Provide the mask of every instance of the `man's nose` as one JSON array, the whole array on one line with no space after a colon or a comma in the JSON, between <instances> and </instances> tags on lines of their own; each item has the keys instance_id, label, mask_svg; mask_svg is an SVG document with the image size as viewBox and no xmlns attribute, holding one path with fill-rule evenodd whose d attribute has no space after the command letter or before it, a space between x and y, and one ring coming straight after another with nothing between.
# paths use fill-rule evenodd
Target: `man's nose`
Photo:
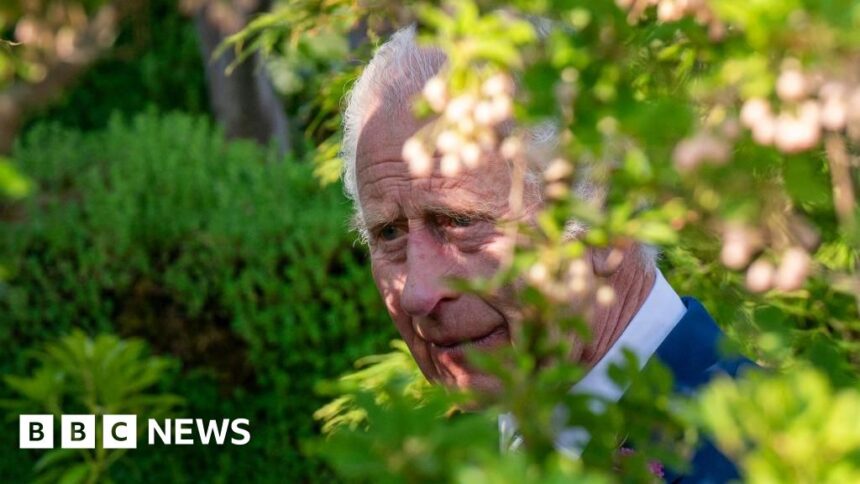
<instances>
[{"instance_id":1,"label":"man's nose","mask_svg":"<svg viewBox=\"0 0 860 484\"><path fill-rule=\"evenodd\" d=\"M401 308L413 317L423 317L430 316L442 302L456 298L458 294L447 285L445 278L453 276L453 268L457 266L449 249L425 229L410 231L407 246L407 275L401 299Z\"/></svg>"}]
</instances>

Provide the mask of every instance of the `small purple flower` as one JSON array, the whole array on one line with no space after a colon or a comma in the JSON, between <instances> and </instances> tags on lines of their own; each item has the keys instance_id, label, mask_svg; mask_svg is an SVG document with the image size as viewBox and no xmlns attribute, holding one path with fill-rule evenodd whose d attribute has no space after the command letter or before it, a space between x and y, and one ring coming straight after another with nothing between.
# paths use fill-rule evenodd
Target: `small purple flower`
<instances>
[{"instance_id":1,"label":"small purple flower","mask_svg":"<svg viewBox=\"0 0 860 484\"><path fill-rule=\"evenodd\" d=\"M660 461L656 460L651 460L648 464L649 470L653 475L659 478L664 478L664 469L663 465Z\"/></svg>"},{"instance_id":2,"label":"small purple flower","mask_svg":"<svg viewBox=\"0 0 860 484\"><path fill-rule=\"evenodd\" d=\"M665 476L664 471L664 466L660 461L656 460L651 460L648 464L648 468L652 475L659 478L663 478ZM622 447L618 449L618 455L623 458L624 457L633 455L635 453L634 449L626 447Z\"/></svg>"}]
</instances>

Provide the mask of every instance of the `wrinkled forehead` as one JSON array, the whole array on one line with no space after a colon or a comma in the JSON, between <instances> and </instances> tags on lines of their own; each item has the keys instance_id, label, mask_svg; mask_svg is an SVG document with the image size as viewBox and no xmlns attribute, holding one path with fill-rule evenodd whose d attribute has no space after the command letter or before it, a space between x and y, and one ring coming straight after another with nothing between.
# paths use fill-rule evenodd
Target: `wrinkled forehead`
<instances>
[{"instance_id":1,"label":"wrinkled forehead","mask_svg":"<svg viewBox=\"0 0 860 484\"><path fill-rule=\"evenodd\" d=\"M402 103L383 98L375 98L362 121L356 149L356 171L359 175L369 164L384 160L401 159L403 144L415 133L430 120L419 120L412 114L409 102Z\"/></svg>"},{"instance_id":2,"label":"wrinkled forehead","mask_svg":"<svg viewBox=\"0 0 860 484\"><path fill-rule=\"evenodd\" d=\"M418 121L413 114L413 106L427 80L438 73L446 61L444 52L431 48L415 47L392 57L375 71L373 76L368 79L367 94L367 104L362 108L363 112L359 121L360 130L356 147L356 164L367 162L370 154L400 155L403 143L428 120Z\"/></svg>"},{"instance_id":3,"label":"wrinkled forehead","mask_svg":"<svg viewBox=\"0 0 860 484\"><path fill-rule=\"evenodd\" d=\"M433 207L446 207L458 210L500 213L506 209L511 184L510 171L506 163L500 156L487 155L479 167L448 177L441 175L437 167L429 177L415 177L410 173L408 163L402 159L402 144L425 124L433 120L418 120L409 113L380 110L367 121L360 138L356 161L358 201L362 208L363 216L373 218L375 212L396 210L390 203L397 205L405 204L413 209ZM410 187L404 192L403 187Z\"/></svg>"}]
</instances>

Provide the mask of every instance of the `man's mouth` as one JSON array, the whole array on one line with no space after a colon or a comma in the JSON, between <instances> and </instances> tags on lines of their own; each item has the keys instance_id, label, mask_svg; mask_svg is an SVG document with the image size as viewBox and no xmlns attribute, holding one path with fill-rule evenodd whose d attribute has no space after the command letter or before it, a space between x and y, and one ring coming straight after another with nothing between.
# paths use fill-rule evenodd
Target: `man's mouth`
<instances>
[{"instance_id":1,"label":"man's mouth","mask_svg":"<svg viewBox=\"0 0 860 484\"><path fill-rule=\"evenodd\" d=\"M484 349L489 349L501 346L509 342L509 333L506 325L502 324L494 328L489 332L477 338L462 340L454 340L450 342L431 342L431 347L441 355L445 355L451 358L461 358L469 348Z\"/></svg>"}]
</instances>

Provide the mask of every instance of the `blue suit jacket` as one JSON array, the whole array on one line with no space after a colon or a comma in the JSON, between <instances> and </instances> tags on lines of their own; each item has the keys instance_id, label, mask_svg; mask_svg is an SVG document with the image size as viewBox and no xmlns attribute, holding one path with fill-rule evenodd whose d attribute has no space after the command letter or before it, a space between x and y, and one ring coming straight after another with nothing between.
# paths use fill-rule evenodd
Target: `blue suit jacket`
<instances>
[{"instance_id":1,"label":"blue suit jacket","mask_svg":"<svg viewBox=\"0 0 860 484\"><path fill-rule=\"evenodd\" d=\"M722 374L737 377L742 369L756 367L751 361L742 357L724 358L720 353L720 342L724 336L720 329L701 304L693 298L685 297L682 300L688 311L656 351L656 357L671 370L674 376L674 392L684 395L692 395L703 385L716 376ZM711 442L705 441L697 448L689 470L684 474L677 474L666 468L664 475L666 482L701 483L721 483L740 478L739 474L732 462L717 450Z\"/></svg>"}]
</instances>

